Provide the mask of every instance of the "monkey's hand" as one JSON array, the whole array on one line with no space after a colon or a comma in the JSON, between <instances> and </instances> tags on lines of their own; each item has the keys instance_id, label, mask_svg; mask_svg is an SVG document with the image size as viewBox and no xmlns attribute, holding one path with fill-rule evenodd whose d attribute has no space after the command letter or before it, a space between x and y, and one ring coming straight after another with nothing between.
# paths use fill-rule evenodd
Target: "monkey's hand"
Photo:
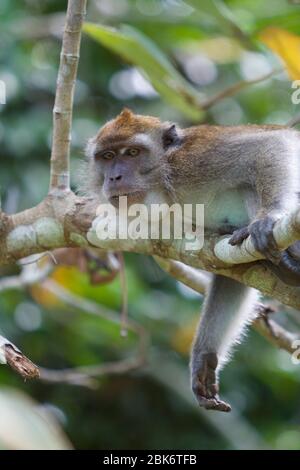
<instances>
[{"instance_id":1,"label":"monkey's hand","mask_svg":"<svg viewBox=\"0 0 300 470\"><path fill-rule=\"evenodd\" d=\"M229 241L230 245L239 245L250 235L251 235L255 249L265 255L267 259L271 261L275 265L273 269L271 264L269 266L280 279L286 284L300 286L300 244L297 242L286 250L282 252L279 251L273 235L273 228L276 221L271 216L266 216L265 218L255 221L251 224L234 231Z\"/></svg>"},{"instance_id":2,"label":"monkey's hand","mask_svg":"<svg viewBox=\"0 0 300 470\"><path fill-rule=\"evenodd\" d=\"M281 253L278 249L276 242L273 235L273 228L276 220L270 216L267 216L263 218L253 222L249 225L241 228L233 232L233 234L229 241L230 245L240 245L250 234L252 239L255 249L261 253L269 260L278 265L282 257Z\"/></svg>"},{"instance_id":3,"label":"monkey's hand","mask_svg":"<svg viewBox=\"0 0 300 470\"><path fill-rule=\"evenodd\" d=\"M206 409L227 412L231 411L231 406L225 402L219 399L218 393L219 389L216 376L216 370L218 363L217 355L214 353L206 353L197 358L197 367L192 366L192 388L195 396L200 406Z\"/></svg>"}]
</instances>

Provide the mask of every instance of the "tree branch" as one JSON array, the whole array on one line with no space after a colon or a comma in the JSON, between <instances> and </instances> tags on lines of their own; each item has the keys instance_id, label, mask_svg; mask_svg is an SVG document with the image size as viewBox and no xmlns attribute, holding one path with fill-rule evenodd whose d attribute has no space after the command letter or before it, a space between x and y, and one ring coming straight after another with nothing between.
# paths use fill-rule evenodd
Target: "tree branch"
<instances>
[{"instance_id":1,"label":"tree branch","mask_svg":"<svg viewBox=\"0 0 300 470\"><path fill-rule=\"evenodd\" d=\"M257 78L250 80L242 80L222 90L214 96L204 99L201 105L202 109L206 110L213 106L220 101L224 99L232 96L238 93L249 86L260 83L278 74L283 72L283 68L277 68Z\"/></svg>"},{"instance_id":2,"label":"tree branch","mask_svg":"<svg viewBox=\"0 0 300 470\"><path fill-rule=\"evenodd\" d=\"M64 31L62 47L57 83L55 102L53 112L53 138L51 160L50 191L59 190L68 190L70 186L69 183L69 161L71 134L71 128L74 92L79 56L82 24L86 13L86 0L69 0Z\"/></svg>"},{"instance_id":3,"label":"tree branch","mask_svg":"<svg viewBox=\"0 0 300 470\"><path fill-rule=\"evenodd\" d=\"M263 258L261 254L255 252L250 240L246 240L241 247L233 247L228 244L228 237L209 236L205 241L202 251L184 251L184 242L179 245L177 240L173 242L166 240L134 240L130 239L102 240L97 237L96 227L99 220L96 215L97 202L86 198L78 198L70 191L64 198L53 195L48 196L41 204L36 207L12 216L4 215L5 223L1 225L1 214L0 218L0 227L2 227L2 237L0 237L0 264L7 264L28 255L60 247L89 246L94 246L106 251L125 251L157 256L181 261L187 265L230 277L259 290L264 294L275 298L281 302L300 310L300 288L288 286L282 282L265 266L254 260ZM299 231L300 210L290 215L277 222L274 228L274 235L280 246L284 248L300 238Z\"/></svg>"},{"instance_id":4,"label":"tree branch","mask_svg":"<svg viewBox=\"0 0 300 470\"><path fill-rule=\"evenodd\" d=\"M25 379L39 378L40 374L38 367L32 362L12 343L4 337L0 335L0 364L7 364Z\"/></svg>"},{"instance_id":5,"label":"tree branch","mask_svg":"<svg viewBox=\"0 0 300 470\"><path fill-rule=\"evenodd\" d=\"M247 263L253 261L253 260L264 259L263 255L255 250L251 237L249 237L239 246L233 246L229 244L230 235L217 242L214 249L215 254L218 258L226 263L235 264ZM292 213L285 216L276 222L273 229L273 234L279 249L284 250L300 239L300 210L298 209Z\"/></svg>"}]
</instances>

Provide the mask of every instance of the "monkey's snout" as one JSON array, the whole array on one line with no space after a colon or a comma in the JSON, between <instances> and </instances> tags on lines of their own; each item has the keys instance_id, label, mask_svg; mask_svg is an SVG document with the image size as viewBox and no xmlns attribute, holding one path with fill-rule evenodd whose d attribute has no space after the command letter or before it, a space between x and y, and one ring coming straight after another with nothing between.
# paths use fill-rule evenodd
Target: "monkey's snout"
<instances>
[{"instance_id":1,"label":"monkey's snout","mask_svg":"<svg viewBox=\"0 0 300 470\"><path fill-rule=\"evenodd\" d=\"M111 177L109 178L110 182L119 181L122 179L122 175L118 175L118 176Z\"/></svg>"}]
</instances>

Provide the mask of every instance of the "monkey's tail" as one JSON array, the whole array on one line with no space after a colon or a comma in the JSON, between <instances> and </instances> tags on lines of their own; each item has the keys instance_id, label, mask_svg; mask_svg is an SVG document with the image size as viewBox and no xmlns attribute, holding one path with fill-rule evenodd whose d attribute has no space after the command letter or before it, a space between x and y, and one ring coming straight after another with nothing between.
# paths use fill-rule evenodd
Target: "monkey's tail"
<instances>
[{"instance_id":1,"label":"monkey's tail","mask_svg":"<svg viewBox=\"0 0 300 470\"><path fill-rule=\"evenodd\" d=\"M292 119L288 121L287 126L288 127L294 127L300 124L300 114L295 115Z\"/></svg>"},{"instance_id":2,"label":"monkey's tail","mask_svg":"<svg viewBox=\"0 0 300 470\"><path fill-rule=\"evenodd\" d=\"M281 253L281 258L279 263L277 266L269 261L262 261L262 264L266 265L280 280L286 284L294 286L300 286L300 241L298 241L286 250Z\"/></svg>"},{"instance_id":3,"label":"monkey's tail","mask_svg":"<svg viewBox=\"0 0 300 470\"><path fill-rule=\"evenodd\" d=\"M120 267L120 277L122 297L121 323L121 336L127 337L128 314L128 289L126 275L125 267L125 263L123 253L119 252L117 252L117 256L119 261Z\"/></svg>"}]
</instances>

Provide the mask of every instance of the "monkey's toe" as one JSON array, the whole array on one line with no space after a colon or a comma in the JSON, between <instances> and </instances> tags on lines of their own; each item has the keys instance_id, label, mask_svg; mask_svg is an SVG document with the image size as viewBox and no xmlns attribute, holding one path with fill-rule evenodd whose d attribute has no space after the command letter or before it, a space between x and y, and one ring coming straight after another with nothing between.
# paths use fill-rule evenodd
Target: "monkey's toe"
<instances>
[{"instance_id":1,"label":"monkey's toe","mask_svg":"<svg viewBox=\"0 0 300 470\"><path fill-rule=\"evenodd\" d=\"M268 216L260 220L255 221L249 226L249 230L255 249L264 255L268 259L278 266L281 258L281 254L278 248L275 240L273 234L273 228L276 221L271 217Z\"/></svg>"},{"instance_id":2,"label":"monkey's toe","mask_svg":"<svg viewBox=\"0 0 300 470\"><path fill-rule=\"evenodd\" d=\"M246 225L245 227L243 227L234 231L230 239L229 238L229 243L234 246L236 245L240 245L249 235L250 234L248 225L247 227Z\"/></svg>"},{"instance_id":3,"label":"monkey's toe","mask_svg":"<svg viewBox=\"0 0 300 470\"><path fill-rule=\"evenodd\" d=\"M224 412L230 412L231 410L231 406L227 403L221 400L217 397L211 398L207 398L200 395L198 395L197 398L198 404L208 410L212 410Z\"/></svg>"}]
</instances>

